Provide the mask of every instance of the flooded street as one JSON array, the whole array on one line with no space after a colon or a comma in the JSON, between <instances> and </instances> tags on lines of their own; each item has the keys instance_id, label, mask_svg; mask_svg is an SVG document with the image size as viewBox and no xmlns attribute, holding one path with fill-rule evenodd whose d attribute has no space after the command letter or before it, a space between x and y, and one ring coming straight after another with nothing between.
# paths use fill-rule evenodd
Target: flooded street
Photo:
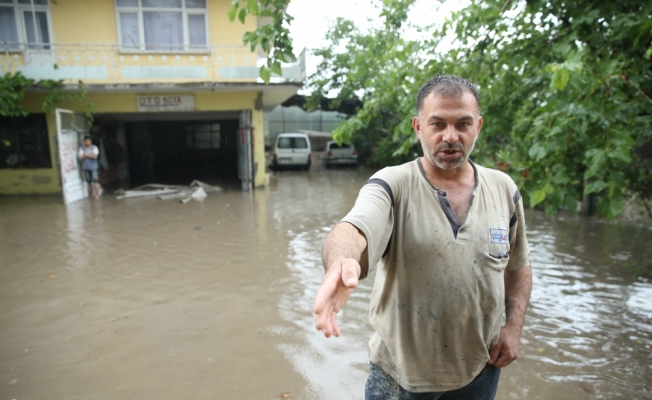
<instances>
[{"instance_id":1,"label":"flooded street","mask_svg":"<svg viewBox=\"0 0 652 400\"><path fill-rule=\"evenodd\" d=\"M372 171L337 170L275 173L267 189L248 193L229 191L212 194L202 203L136 199L118 201L111 197L64 206L58 197L0 197L0 399L277 399L288 392L292 399L362 399L368 367L367 343L372 333L366 317L374 274L360 284L340 317L342 337L326 339L314 329L312 305L322 274L320 246L328 230L352 207L359 189ZM650 399L652 390L652 283L632 277L631 270L651 257L652 230L645 227L608 224L564 214L547 221L539 211L526 212L534 279L533 293L524 328L520 359L502 372L497 399Z\"/></svg>"}]
</instances>

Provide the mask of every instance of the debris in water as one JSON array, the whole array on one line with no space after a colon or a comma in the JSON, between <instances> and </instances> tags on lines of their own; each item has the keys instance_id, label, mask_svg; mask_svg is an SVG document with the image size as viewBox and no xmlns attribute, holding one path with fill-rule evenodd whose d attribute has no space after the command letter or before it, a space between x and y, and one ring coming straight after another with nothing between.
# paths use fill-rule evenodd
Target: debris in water
<instances>
[{"instance_id":1,"label":"debris in water","mask_svg":"<svg viewBox=\"0 0 652 400\"><path fill-rule=\"evenodd\" d=\"M537 351L541 353L544 352L544 348L539 348Z\"/></svg>"},{"instance_id":2,"label":"debris in water","mask_svg":"<svg viewBox=\"0 0 652 400\"><path fill-rule=\"evenodd\" d=\"M563 355L567 357L569 357L572 355L568 352L563 352Z\"/></svg>"},{"instance_id":3,"label":"debris in water","mask_svg":"<svg viewBox=\"0 0 652 400\"><path fill-rule=\"evenodd\" d=\"M179 199L184 204L193 199L200 201L206 198L208 193L222 191L220 187L207 184L198 180L194 180L189 186L170 185L156 184L152 183L137 187L130 190L119 190L114 193L118 200L127 198L146 197L155 197L162 200Z\"/></svg>"},{"instance_id":4,"label":"debris in water","mask_svg":"<svg viewBox=\"0 0 652 400\"><path fill-rule=\"evenodd\" d=\"M54 279L55 277L55 275L51 274L49 275L48 276L49 279Z\"/></svg>"},{"instance_id":5,"label":"debris in water","mask_svg":"<svg viewBox=\"0 0 652 400\"><path fill-rule=\"evenodd\" d=\"M280 398L284 399L292 397L290 396L292 395L288 392L285 392L280 395Z\"/></svg>"},{"instance_id":6,"label":"debris in water","mask_svg":"<svg viewBox=\"0 0 652 400\"><path fill-rule=\"evenodd\" d=\"M12 386L16 384L17 382L17 380L15 379L11 381L10 380L9 385L10 385Z\"/></svg>"},{"instance_id":7,"label":"debris in water","mask_svg":"<svg viewBox=\"0 0 652 400\"><path fill-rule=\"evenodd\" d=\"M526 345L530 344L530 342L526 339L523 338L520 340L521 344Z\"/></svg>"}]
</instances>

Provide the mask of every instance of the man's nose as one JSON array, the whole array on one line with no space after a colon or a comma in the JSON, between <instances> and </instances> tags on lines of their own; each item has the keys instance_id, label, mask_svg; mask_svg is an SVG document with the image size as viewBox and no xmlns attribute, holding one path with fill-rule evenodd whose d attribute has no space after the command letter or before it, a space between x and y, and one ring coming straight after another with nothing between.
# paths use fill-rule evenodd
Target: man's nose
<instances>
[{"instance_id":1,"label":"man's nose","mask_svg":"<svg viewBox=\"0 0 652 400\"><path fill-rule=\"evenodd\" d=\"M457 132L454 125L451 125L447 126L442 139L445 142L450 143L454 143L458 141L458 137Z\"/></svg>"}]
</instances>

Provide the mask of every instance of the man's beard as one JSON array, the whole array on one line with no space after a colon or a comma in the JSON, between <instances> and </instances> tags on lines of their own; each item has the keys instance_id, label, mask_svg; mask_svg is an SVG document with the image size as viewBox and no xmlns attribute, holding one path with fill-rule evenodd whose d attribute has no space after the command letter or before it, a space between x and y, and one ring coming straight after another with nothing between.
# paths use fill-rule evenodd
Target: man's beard
<instances>
[{"instance_id":1,"label":"man's beard","mask_svg":"<svg viewBox=\"0 0 652 400\"><path fill-rule=\"evenodd\" d=\"M426 158L432 165L444 170L453 170L463 165L475 147L475 138L470 149L466 152L461 142L449 143L443 142L436 147L433 152L421 139L422 149ZM447 159L440 157L441 152L446 149L455 149L459 151L459 157L452 159Z\"/></svg>"}]
</instances>

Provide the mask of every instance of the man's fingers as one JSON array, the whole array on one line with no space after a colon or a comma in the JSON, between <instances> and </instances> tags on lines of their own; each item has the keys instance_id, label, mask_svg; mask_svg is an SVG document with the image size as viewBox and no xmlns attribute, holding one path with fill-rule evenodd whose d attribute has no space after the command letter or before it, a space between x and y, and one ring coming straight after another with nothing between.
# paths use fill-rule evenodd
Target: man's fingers
<instances>
[{"instance_id":1,"label":"man's fingers","mask_svg":"<svg viewBox=\"0 0 652 400\"><path fill-rule=\"evenodd\" d=\"M346 287L350 288L354 288L357 286L360 273L360 264L353 260L347 259L345 260L340 260L341 264L342 276L342 281Z\"/></svg>"},{"instance_id":2,"label":"man's fingers","mask_svg":"<svg viewBox=\"0 0 652 400\"><path fill-rule=\"evenodd\" d=\"M502 349L502 344L500 340L498 342L489 352L490 359L489 359L488 363L494 365L499 357L501 349Z\"/></svg>"}]
</instances>

